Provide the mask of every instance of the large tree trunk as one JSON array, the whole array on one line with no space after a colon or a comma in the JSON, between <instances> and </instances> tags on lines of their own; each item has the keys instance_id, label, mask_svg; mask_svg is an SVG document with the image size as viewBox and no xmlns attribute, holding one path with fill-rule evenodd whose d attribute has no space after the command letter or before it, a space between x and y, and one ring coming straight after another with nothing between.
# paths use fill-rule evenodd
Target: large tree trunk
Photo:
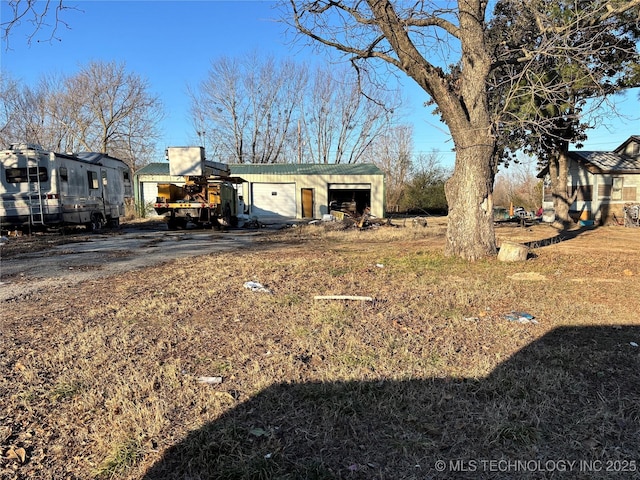
<instances>
[{"instance_id":1,"label":"large tree trunk","mask_svg":"<svg viewBox=\"0 0 640 480\"><path fill-rule=\"evenodd\" d=\"M458 256L471 261L496 254L493 215L493 187L496 170L495 158L496 142L489 110L486 83L491 67L491 59L487 48L483 21L483 3L479 0L459 0L460 16L462 51L461 64L462 68L458 84L451 87L446 95L435 96L454 141L456 152L455 170L452 177L444 187L449 207L449 213L445 255Z\"/></svg>"},{"instance_id":2,"label":"large tree trunk","mask_svg":"<svg viewBox=\"0 0 640 480\"><path fill-rule=\"evenodd\" d=\"M479 142L474 142L475 146L471 148L458 148L454 173L446 185L446 194L449 207L447 238L445 249L445 254L451 256L459 256L468 260L474 261L484 257L495 255L496 249L494 230L492 189L495 173L493 167L493 147L488 144L482 147L478 146Z\"/></svg>"},{"instance_id":3,"label":"large tree trunk","mask_svg":"<svg viewBox=\"0 0 640 480\"><path fill-rule=\"evenodd\" d=\"M577 192L570 196L567 190L567 182L569 167L569 161L567 153L567 149L562 149L549 160L549 172L551 184L551 189L554 207L555 215L554 227L564 230L568 228L574 223L573 219L569 216L569 210L571 205L575 200Z\"/></svg>"}]
</instances>

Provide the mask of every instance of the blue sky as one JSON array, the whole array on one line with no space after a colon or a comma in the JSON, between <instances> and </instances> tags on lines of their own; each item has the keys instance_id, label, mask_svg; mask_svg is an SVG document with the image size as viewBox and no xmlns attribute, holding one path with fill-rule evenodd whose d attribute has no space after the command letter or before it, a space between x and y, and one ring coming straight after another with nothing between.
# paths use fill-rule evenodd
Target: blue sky
<instances>
[{"instance_id":1,"label":"blue sky","mask_svg":"<svg viewBox=\"0 0 640 480\"><path fill-rule=\"evenodd\" d=\"M0 72L10 74L28 84L34 84L41 75L55 73L75 73L80 66L92 61L125 62L128 70L148 80L151 92L161 98L168 116L162 126L164 146L197 144L198 140L189 118L189 102L186 85L195 86L206 77L211 61L223 56L240 57L255 51L279 57L287 56L300 61L322 61L318 54L300 44L292 44L292 36L285 33L286 26L274 20L279 16L272 1L218 1L214 0L184 1L155 0L143 1L80 1L64 1L79 10L67 10L63 17L71 29L61 28L57 33L60 40L46 41L48 35L40 34L36 37L45 41L27 43L25 35L31 30L26 23L12 33L8 51L4 42L0 54ZM443 166L453 166L454 155L450 152L452 145L445 126L431 113L431 108L422 106L429 97L407 78L403 81L408 115L406 121L414 126L415 151L429 153L436 150ZM605 114L604 119L608 124L590 132L584 150L612 150L633 134L640 135L640 110L639 89L620 97L618 108L629 118L621 120ZM8 10L6 0L2 0L2 21L6 21Z\"/></svg>"}]
</instances>

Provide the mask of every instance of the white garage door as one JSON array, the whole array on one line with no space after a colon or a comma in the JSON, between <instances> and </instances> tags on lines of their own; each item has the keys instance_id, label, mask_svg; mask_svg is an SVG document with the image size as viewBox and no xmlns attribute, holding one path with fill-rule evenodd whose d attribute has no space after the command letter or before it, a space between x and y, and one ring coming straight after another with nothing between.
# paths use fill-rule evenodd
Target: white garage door
<instances>
[{"instance_id":1,"label":"white garage door","mask_svg":"<svg viewBox=\"0 0 640 480\"><path fill-rule=\"evenodd\" d=\"M157 183L153 182L144 182L141 189L142 197L142 204L153 203L156 201L157 194L158 192Z\"/></svg>"},{"instance_id":2,"label":"white garage door","mask_svg":"<svg viewBox=\"0 0 640 480\"><path fill-rule=\"evenodd\" d=\"M150 204L155 203L158 193L157 182L143 182L140 189L141 193L141 201L145 211L145 215L149 217L157 216L157 214Z\"/></svg>"},{"instance_id":3,"label":"white garage door","mask_svg":"<svg viewBox=\"0 0 640 480\"><path fill-rule=\"evenodd\" d=\"M296 218L296 187L295 183L252 183L252 202L251 215L255 215L259 218Z\"/></svg>"}]
</instances>

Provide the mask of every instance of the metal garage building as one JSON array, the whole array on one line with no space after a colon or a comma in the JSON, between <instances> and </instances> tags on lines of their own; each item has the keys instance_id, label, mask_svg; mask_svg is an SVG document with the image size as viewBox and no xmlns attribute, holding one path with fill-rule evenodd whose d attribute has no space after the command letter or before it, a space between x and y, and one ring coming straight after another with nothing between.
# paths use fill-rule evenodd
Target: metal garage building
<instances>
[{"instance_id":1,"label":"metal garage building","mask_svg":"<svg viewBox=\"0 0 640 480\"><path fill-rule=\"evenodd\" d=\"M374 164L230 164L231 176L243 178L246 182L238 186L238 192L246 207L244 212L262 219L292 219L319 218L328 213L334 204L354 210L360 214L369 206L372 215L383 218L385 210L385 182L384 173ZM158 183L169 183L180 184L184 183L183 177L176 177L169 175L169 163L153 163L142 168L135 174L136 200L140 206L155 202Z\"/></svg>"}]
</instances>

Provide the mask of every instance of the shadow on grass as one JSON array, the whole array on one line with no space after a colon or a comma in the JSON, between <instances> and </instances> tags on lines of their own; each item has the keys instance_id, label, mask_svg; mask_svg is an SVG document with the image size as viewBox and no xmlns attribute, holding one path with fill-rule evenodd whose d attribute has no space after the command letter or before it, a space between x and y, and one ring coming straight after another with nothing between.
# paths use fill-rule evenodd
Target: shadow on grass
<instances>
[{"instance_id":1,"label":"shadow on grass","mask_svg":"<svg viewBox=\"0 0 640 480\"><path fill-rule=\"evenodd\" d=\"M459 478L479 479L544 478L640 478L640 349L631 343L640 341L640 327L558 328L515 354L483 379L447 378L401 381L339 382L273 385L215 421L188 435L149 470L144 479L304 479L436 479Z\"/></svg>"},{"instance_id":2,"label":"shadow on grass","mask_svg":"<svg viewBox=\"0 0 640 480\"><path fill-rule=\"evenodd\" d=\"M537 240L525 243L523 244L529 248L538 248L557 244L558 243L574 239L587 232L595 230L598 226L583 226L583 227L567 230L561 230L555 235L546 239Z\"/></svg>"}]
</instances>

